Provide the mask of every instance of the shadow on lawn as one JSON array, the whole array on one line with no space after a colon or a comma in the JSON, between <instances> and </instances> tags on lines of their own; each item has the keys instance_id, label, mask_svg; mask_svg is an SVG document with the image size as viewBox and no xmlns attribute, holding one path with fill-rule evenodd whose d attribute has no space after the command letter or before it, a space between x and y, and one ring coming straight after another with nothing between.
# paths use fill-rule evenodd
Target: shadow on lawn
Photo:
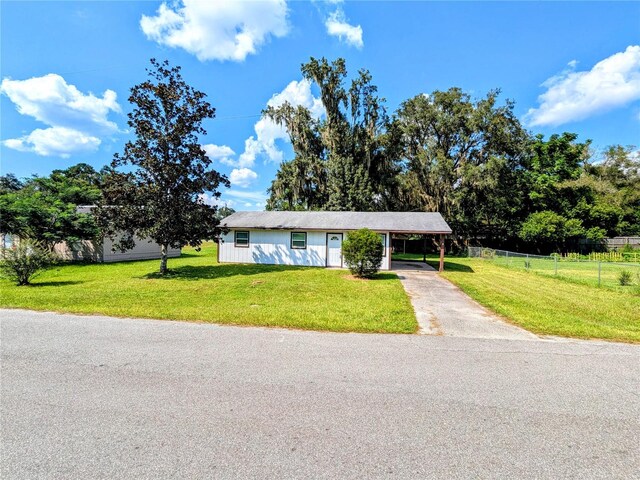
<instances>
[{"instance_id":1,"label":"shadow on lawn","mask_svg":"<svg viewBox=\"0 0 640 480\"><path fill-rule=\"evenodd\" d=\"M390 273L392 272L387 273L383 272L378 272L375 276L370 279L371 280L384 280L388 281L391 280L395 280L398 278L396 273Z\"/></svg>"},{"instance_id":2,"label":"shadow on lawn","mask_svg":"<svg viewBox=\"0 0 640 480\"><path fill-rule=\"evenodd\" d=\"M138 278L173 280L171 279L188 280L213 279L237 276L247 276L273 272L281 272L294 270L299 271L308 270L315 267L306 267L282 265L262 265L240 264L216 264L204 266L183 266L171 269L165 275L161 275L157 272L147 274Z\"/></svg>"},{"instance_id":3,"label":"shadow on lawn","mask_svg":"<svg viewBox=\"0 0 640 480\"><path fill-rule=\"evenodd\" d=\"M445 272L448 271L452 271L468 273L475 273L473 269L470 266L455 262L454 260L450 261L445 260L444 264L444 268ZM439 267L439 260L429 260L428 258L427 263L438 270Z\"/></svg>"},{"instance_id":4,"label":"shadow on lawn","mask_svg":"<svg viewBox=\"0 0 640 480\"><path fill-rule=\"evenodd\" d=\"M85 282L79 281L45 281L41 282L36 282L28 284L31 287L58 287L81 284Z\"/></svg>"}]
</instances>

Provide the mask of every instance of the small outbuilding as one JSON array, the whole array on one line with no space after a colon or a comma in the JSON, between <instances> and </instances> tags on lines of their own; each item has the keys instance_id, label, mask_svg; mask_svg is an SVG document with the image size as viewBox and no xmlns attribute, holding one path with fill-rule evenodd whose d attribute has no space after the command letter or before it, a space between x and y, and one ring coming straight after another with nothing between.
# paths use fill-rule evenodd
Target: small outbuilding
<instances>
[{"instance_id":1,"label":"small outbuilding","mask_svg":"<svg viewBox=\"0 0 640 480\"><path fill-rule=\"evenodd\" d=\"M105 238L94 240L83 240L71 245L65 242L57 244L54 246L56 252L63 260L78 261L84 261L104 263L138 260L161 259L161 246L149 238L142 239L138 238L134 239L136 244L134 248L124 252L114 249L114 243L110 238ZM95 206L90 205L88 206L77 206L77 213L91 214ZM169 248L167 255L170 259L181 255L181 249L177 248Z\"/></svg>"},{"instance_id":2,"label":"small outbuilding","mask_svg":"<svg viewBox=\"0 0 640 480\"><path fill-rule=\"evenodd\" d=\"M365 228L377 232L384 247L384 254L381 270L391 270L391 235L399 234L437 235L439 239L440 247L440 271L444 264L444 236L452 233L451 229L439 213L433 212L341 212L319 211L265 211L261 212L237 212L222 220L221 225L227 232L220 237L217 260L221 263L240 263L273 264L343 268L342 243L348 232Z\"/></svg>"}]
</instances>

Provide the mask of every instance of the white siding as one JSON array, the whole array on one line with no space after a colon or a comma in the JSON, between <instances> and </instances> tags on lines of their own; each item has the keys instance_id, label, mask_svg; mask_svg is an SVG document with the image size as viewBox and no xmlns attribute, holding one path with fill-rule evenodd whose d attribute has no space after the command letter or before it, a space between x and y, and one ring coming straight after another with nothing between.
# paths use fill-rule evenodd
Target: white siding
<instances>
[{"instance_id":1,"label":"white siding","mask_svg":"<svg viewBox=\"0 0 640 480\"><path fill-rule=\"evenodd\" d=\"M83 240L70 247L66 242L57 243L54 247L54 251L64 260L102 262L102 247L91 240Z\"/></svg>"},{"instance_id":2,"label":"white siding","mask_svg":"<svg viewBox=\"0 0 640 480\"><path fill-rule=\"evenodd\" d=\"M326 231L307 231L307 249L291 249L291 230L250 230L249 247L236 247L234 240L234 230L230 230L227 234L221 236L221 241L219 245L219 262L224 263L244 263L275 264L326 267ZM380 269L389 270L388 256L384 256ZM386 255L390 254L388 231L379 233L386 233ZM342 233L345 240L348 232L331 232L335 233ZM244 229L237 229L241 231L247 231Z\"/></svg>"},{"instance_id":3,"label":"white siding","mask_svg":"<svg viewBox=\"0 0 640 480\"><path fill-rule=\"evenodd\" d=\"M160 250L160 246L156 243L150 240L143 240L135 239L136 245L133 249L122 252L118 251L112 252L113 241L105 237L102 250L103 254L102 262L114 262L134 260L153 259L158 259L161 257ZM170 248L168 252L168 257L179 257L181 253L181 249L176 249Z\"/></svg>"}]
</instances>

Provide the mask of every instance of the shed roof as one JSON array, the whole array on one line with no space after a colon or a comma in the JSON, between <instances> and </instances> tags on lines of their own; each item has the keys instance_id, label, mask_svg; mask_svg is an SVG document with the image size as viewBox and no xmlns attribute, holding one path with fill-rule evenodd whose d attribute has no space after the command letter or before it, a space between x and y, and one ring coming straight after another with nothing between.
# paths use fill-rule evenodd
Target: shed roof
<instances>
[{"instance_id":1,"label":"shed roof","mask_svg":"<svg viewBox=\"0 0 640 480\"><path fill-rule=\"evenodd\" d=\"M344 212L322 211L266 211L258 212L246 211L234 213L221 221L222 226L228 228L303 230L313 230L344 231L368 228L372 230L402 233L435 234L449 234L453 232L439 213L435 212Z\"/></svg>"}]
</instances>

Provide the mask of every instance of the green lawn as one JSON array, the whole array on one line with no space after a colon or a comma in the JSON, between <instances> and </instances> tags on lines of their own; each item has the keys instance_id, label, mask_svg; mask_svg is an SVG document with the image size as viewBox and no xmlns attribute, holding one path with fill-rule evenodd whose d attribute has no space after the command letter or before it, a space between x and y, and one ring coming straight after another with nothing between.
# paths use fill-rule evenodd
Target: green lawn
<instances>
[{"instance_id":1,"label":"green lawn","mask_svg":"<svg viewBox=\"0 0 640 480\"><path fill-rule=\"evenodd\" d=\"M447 258L443 275L480 303L517 324L533 332L541 334L583 338L593 338L640 343L640 298L631 287L625 291L618 291L565 281L565 280L497 265L483 259Z\"/></svg>"},{"instance_id":2,"label":"green lawn","mask_svg":"<svg viewBox=\"0 0 640 480\"><path fill-rule=\"evenodd\" d=\"M45 272L35 279L32 286L18 287L5 280L0 280L0 307L19 308L88 314L198 321L231 324L273 326L320 330L365 332L412 333L417 330L417 323L408 298L394 273L380 273L375 280L359 280L351 278L347 271L306 267L217 264L215 245L209 244L199 253L187 248L179 259L169 259L170 276L160 279L153 273L158 270L159 260L108 264L67 264Z\"/></svg>"},{"instance_id":3,"label":"green lawn","mask_svg":"<svg viewBox=\"0 0 640 480\"><path fill-rule=\"evenodd\" d=\"M551 258L539 257L532 257L526 258L525 256L509 257L500 256L492 259L483 259L483 261L489 261L499 265L511 268L530 271L538 274L561 278L566 280L593 286L598 286L624 292L640 291L640 264L628 264L616 262L604 262L582 261L574 261L563 259L555 261ZM631 285L621 286L618 279L622 271L628 271L631 275Z\"/></svg>"},{"instance_id":4,"label":"green lawn","mask_svg":"<svg viewBox=\"0 0 640 480\"><path fill-rule=\"evenodd\" d=\"M394 261L396 260L401 261L415 261L422 262L423 260L423 254L421 253L393 253L392 256L392 260ZM433 257L434 253L427 256L429 256Z\"/></svg>"}]
</instances>

